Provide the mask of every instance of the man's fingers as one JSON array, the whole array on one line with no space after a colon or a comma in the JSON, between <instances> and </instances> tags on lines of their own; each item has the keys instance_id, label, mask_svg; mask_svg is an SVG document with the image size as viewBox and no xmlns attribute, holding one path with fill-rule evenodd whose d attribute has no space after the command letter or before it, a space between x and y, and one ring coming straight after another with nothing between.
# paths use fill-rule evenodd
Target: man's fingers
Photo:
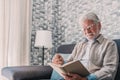
<instances>
[{"instance_id":1,"label":"man's fingers","mask_svg":"<svg viewBox=\"0 0 120 80\"><path fill-rule=\"evenodd\" d=\"M61 55L60 54L56 54L53 58L52 61L53 63L58 64L63 64L64 62L64 61Z\"/></svg>"}]
</instances>

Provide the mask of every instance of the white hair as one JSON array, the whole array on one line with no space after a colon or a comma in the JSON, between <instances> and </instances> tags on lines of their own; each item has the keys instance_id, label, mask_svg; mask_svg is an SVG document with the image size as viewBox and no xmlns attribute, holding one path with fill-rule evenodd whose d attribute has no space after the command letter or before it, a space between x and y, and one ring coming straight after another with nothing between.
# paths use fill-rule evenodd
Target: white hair
<instances>
[{"instance_id":1,"label":"white hair","mask_svg":"<svg viewBox=\"0 0 120 80\"><path fill-rule=\"evenodd\" d=\"M81 22L82 20L82 22L86 20L93 20L94 22L94 23L98 24L96 23L100 22L99 18L98 17L95 13L91 12L86 14L82 17Z\"/></svg>"}]
</instances>

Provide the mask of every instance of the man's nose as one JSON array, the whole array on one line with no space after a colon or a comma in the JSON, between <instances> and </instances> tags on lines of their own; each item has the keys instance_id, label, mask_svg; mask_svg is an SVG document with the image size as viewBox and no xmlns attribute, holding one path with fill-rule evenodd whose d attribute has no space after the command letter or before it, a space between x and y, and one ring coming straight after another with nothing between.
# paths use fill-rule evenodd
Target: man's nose
<instances>
[{"instance_id":1,"label":"man's nose","mask_svg":"<svg viewBox=\"0 0 120 80\"><path fill-rule=\"evenodd\" d=\"M91 33L91 30L90 29L86 29L87 34L88 33Z\"/></svg>"}]
</instances>

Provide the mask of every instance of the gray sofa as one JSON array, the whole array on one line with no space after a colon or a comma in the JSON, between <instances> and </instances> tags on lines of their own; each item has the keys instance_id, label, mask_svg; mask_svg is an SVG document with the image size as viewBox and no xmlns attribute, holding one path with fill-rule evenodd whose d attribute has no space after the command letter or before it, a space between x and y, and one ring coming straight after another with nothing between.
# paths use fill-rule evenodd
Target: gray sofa
<instances>
[{"instance_id":1,"label":"gray sofa","mask_svg":"<svg viewBox=\"0 0 120 80\"><path fill-rule=\"evenodd\" d=\"M2 75L9 79L10 80L49 80L52 72L52 68L49 66L18 66L14 67L4 67L2 70ZM60 53L64 53L62 54L66 53L64 54L68 53L69 55L72 51L75 45L76 44L69 44L65 45L61 45L58 49L57 52ZM119 80L120 78L120 64L119 64L117 72L115 79L115 80ZM118 52L120 55L120 39L116 39L114 40L116 43L118 48ZM120 63L120 60L119 61Z\"/></svg>"}]
</instances>

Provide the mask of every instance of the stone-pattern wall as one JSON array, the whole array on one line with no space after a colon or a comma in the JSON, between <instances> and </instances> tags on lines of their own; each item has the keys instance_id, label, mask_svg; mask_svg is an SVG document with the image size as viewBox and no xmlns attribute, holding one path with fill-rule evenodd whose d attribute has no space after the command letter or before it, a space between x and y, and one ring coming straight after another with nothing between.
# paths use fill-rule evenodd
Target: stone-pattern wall
<instances>
[{"instance_id":1,"label":"stone-pattern wall","mask_svg":"<svg viewBox=\"0 0 120 80\"><path fill-rule=\"evenodd\" d=\"M47 59L51 59L51 56L55 54L54 53L57 47L62 44L66 44L79 42L83 36L82 35L81 27L79 23L79 20L82 15L88 12L95 12L99 17L102 23L102 29L101 33L106 37L111 39L116 38L120 38L120 26L119 28L120 22L120 0L33 0L32 7L32 22L31 41L31 50L30 61L31 65L41 65L41 49L37 48L34 46L35 40L35 34L36 30L50 30L52 31L53 43L54 46L52 50L45 49L46 54L45 57L45 62L50 61Z\"/></svg>"}]
</instances>

